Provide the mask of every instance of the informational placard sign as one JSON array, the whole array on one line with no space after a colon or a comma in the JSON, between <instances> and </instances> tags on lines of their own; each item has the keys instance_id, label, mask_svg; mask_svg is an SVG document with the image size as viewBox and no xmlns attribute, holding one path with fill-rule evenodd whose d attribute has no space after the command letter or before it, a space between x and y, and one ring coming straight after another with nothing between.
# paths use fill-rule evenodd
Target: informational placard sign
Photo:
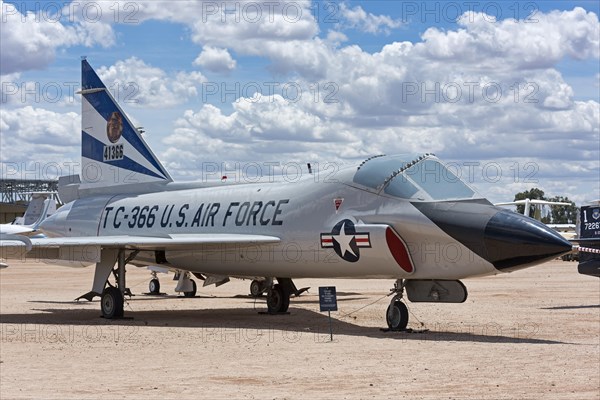
<instances>
[{"instance_id":1,"label":"informational placard sign","mask_svg":"<svg viewBox=\"0 0 600 400\"><path fill-rule=\"evenodd\" d=\"M328 311L330 334L330 340L333 341L333 336L331 316L331 311L336 311L338 310L337 306L336 287L319 287L319 295L320 311L323 312Z\"/></svg>"},{"instance_id":2,"label":"informational placard sign","mask_svg":"<svg viewBox=\"0 0 600 400\"><path fill-rule=\"evenodd\" d=\"M580 239L600 239L600 206L587 206L581 207L580 222Z\"/></svg>"},{"instance_id":3,"label":"informational placard sign","mask_svg":"<svg viewBox=\"0 0 600 400\"><path fill-rule=\"evenodd\" d=\"M320 310L321 312L330 311L337 311L336 287L319 287L319 294Z\"/></svg>"}]
</instances>

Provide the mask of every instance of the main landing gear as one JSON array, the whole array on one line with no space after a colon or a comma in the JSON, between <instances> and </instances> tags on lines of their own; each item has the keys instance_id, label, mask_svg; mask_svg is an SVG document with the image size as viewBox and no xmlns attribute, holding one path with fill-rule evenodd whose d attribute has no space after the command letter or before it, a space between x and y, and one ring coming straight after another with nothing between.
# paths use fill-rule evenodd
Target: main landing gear
<instances>
[{"instance_id":1,"label":"main landing gear","mask_svg":"<svg viewBox=\"0 0 600 400\"><path fill-rule=\"evenodd\" d=\"M401 331L406 330L409 318L408 308L402 301L405 283L403 280L399 279L395 283L391 293L395 293L387 309L386 316L386 321L390 330L395 331Z\"/></svg>"},{"instance_id":2,"label":"main landing gear","mask_svg":"<svg viewBox=\"0 0 600 400\"><path fill-rule=\"evenodd\" d=\"M197 286L195 281L191 278L192 274L190 272L180 271L175 272L174 280L178 281L175 291L181 293L183 293L184 297L195 297L197 292ZM148 295L160 295L160 282L158 278L157 272L163 272L160 270L151 270L151 278L148 285ZM205 279L199 274L195 274L198 278ZM164 273L168 273L168 269L164 269Z\"/></svg>"},{"instance_id":3,"label":"main landing gear","mask_svg":"<svg viewBox=\"0 0 600 400\"><path fill-rule=\"evenodd\" d=\"M187 298L195 297L197 292L197 287L196 282L192 279L190 279L191 285L192 285L191 290L182 292L184 293L184 297L189 297Z\"/></svg>"},{"instance_id":4,"label":"main landing gear","mask_svg":"<svg viewBox=\"0 0 600 400\"><path fill-rule=\"evenodd\" d=\"M278 283L268 290L267 295L267 306L269 314L283 313L287 312L290 302L290 296L292 292L286 290L284 285Z\"/></svg>"},{"instance_id":5,"label":"main landing gear","mask_svg":"<svg viewBox=\"0 0 600 400\"><path fill-rule=\"evenodd\" d=\"M108 319L119 318L123 317L124 313L124 297L118 288L110 286L105 288L102 294L101 299L101 306L102 316Z\"/></svg>"},{"instance_id":6,"label":"main landing gear","mask_svg":"<svg viewBox=\"0 0 600 400\"><path fill-rule=\"evenodd\" d=\"M175 291L184 294L184 297L188 298L195 297L197 292L197 286L195 281L191 277L190 272L184 271L180 271L177 278L178 282Z\"/></svg>"},{"instance_id":7,"label":"main landing gear","mask_svg":"<svg viewBox=\"0 0 600 400\"><path fill-rule=\"evenodd\" d=\"M126 278L125 280L126 271L125 266L129 260L125 259L125 250L120 249L118 252L116 269L112 270L114 277L115 275L116 286L111 286L106 279L106 284L110 285L105 287L101 295L101 311L104 318L110 319L123 317L124 313L124 295L131 295L131 292L126 287ZM130 259L136 256L134 255L129 257Z\"/></svg>"},{"instance_id":8,"label":"main landing gear","mask_svg":"<svg viewBox=\"0 0 600 400\"><path fill-rule=\"evenodd\" d=\"M273 279L267 279L267 281L271 285L267 292L267 303L268 313L271 314L286 313L289 307L291 295L299 296L310 288L306 287L298 290L293 282L291 278L277 278L278 283L273 285Z\"/></svg>"}]
</instances>

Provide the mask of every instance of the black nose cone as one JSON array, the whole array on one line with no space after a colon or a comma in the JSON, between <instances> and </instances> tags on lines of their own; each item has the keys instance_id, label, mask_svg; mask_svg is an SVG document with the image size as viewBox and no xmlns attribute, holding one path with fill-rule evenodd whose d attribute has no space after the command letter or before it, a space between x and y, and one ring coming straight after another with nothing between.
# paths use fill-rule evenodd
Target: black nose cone
<instances>
[{"instance_id":1,"label":"black nose cone","mask_svg":"<svg viewBox=\"0 0 600 400\"><path fill-rule=\"evenodd\" d=\"M533 219L517 213L495 207L486 201L478 200L464 201L411 203L441 229L478 255L494 265L496 269L509 271L527 267L547 261L572 250L572 245L555 231L543 224Z\"/></svg>"},{"instance_id":2,"label":"black nose cone","mask_svg":"<svg viewBox=\"0 0 600 400\"><path fill-rule=\"evenodd\" d=\"M554 230L531 218L509 211L503 210L495 214L486 225L484 232L484 240L487 253L486 259L492 263L498 270L513 270L523 268L549 260L572 250L572 245Z\"/></svg>"}]
</instances>

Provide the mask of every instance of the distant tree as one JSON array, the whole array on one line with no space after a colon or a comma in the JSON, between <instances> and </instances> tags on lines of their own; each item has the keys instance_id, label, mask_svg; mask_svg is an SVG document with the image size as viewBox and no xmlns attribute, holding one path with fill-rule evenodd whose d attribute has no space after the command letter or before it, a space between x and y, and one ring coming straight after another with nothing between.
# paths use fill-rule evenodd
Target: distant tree
<instances>
[{"instance_id":1,"label":"distant tree","mask_svg":"<svg viewBox=\"0 0 600 400\"><path fill-rule=\"evenodd\" d=\"M544 191L540 189L536 188L532 188L523 192L517 193L515 196L514 201L527 199L528 198L531 200L535 199L542 200L547 200L544 195ZM524 214L525 206L523 205L517 205L517 212L523 214Z\"/></svg>"},{"instance_id":2,"label":"distant tree","mask_svg":"<svg viewBox=\"0 0 600 400\"><path fill-rule=\"evenodd\" d=\"M568 197L559 196L555 196L549 199L549 201L570 203L570 206L551 206L551 223L556 224L575 224L577 218L578 210L574 202L568 199Z\"/></svg>"},{"instance_id":3,"label":"distant tree","mask_svg":"<svg viewBox=\"0 0 600 400\"><path fill-rule=\"evenodd\" d=\"M535 219L539 219L542 223L547 224L553 223L552 222L550 213L546 211L544 215L542 215L542 212L544 212L544 206L537 205L536 208L536 213L534 216ZM537 209L540 209L539 213L538 214Z\"/></svg>"}]
</instances>

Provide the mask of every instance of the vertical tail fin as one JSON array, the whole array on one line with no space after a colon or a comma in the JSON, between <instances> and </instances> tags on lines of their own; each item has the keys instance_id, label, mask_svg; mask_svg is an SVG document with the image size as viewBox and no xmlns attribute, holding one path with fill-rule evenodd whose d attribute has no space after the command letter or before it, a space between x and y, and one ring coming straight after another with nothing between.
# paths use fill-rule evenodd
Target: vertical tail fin
<instances>
[{"instance_id":1,"label":"vertical tail fin","mask_svg":"<svg viewBox=\"0 0 600 400\"><path fill-rule=\"evenodd\" d=\"M28 226L35 230L41 222L56 211L56 201L51 198L51 193L33 193L32 198L23 217L23 225Z\"/></svg>"},{"instance_id":2,"label":"vertical tail fin","mask_svg":"<svg viewBox=\"0 0 600 400\"><path fill-rule=\"evenodd\" d=\"M51 198L47 198L43 203L43 210L38 219L34 223L31 227L34 231L37 231L41 223L48 217L56 212L56 202L55 200Z\"/></svg>"},{"instance_id":3,"label":"vertical tail fin","mask_svg":"<svg viewBox=\"0 0 600 400\"><path fill-rule=\"evenodd\" d=\"M87 61L82 59L82 85L80 93L82 97L82 154L81 189L99 189L123 185L153 183L166 183L172 181L170 176L114 99L104 84Z\"/></svg>"}]
</instances>

